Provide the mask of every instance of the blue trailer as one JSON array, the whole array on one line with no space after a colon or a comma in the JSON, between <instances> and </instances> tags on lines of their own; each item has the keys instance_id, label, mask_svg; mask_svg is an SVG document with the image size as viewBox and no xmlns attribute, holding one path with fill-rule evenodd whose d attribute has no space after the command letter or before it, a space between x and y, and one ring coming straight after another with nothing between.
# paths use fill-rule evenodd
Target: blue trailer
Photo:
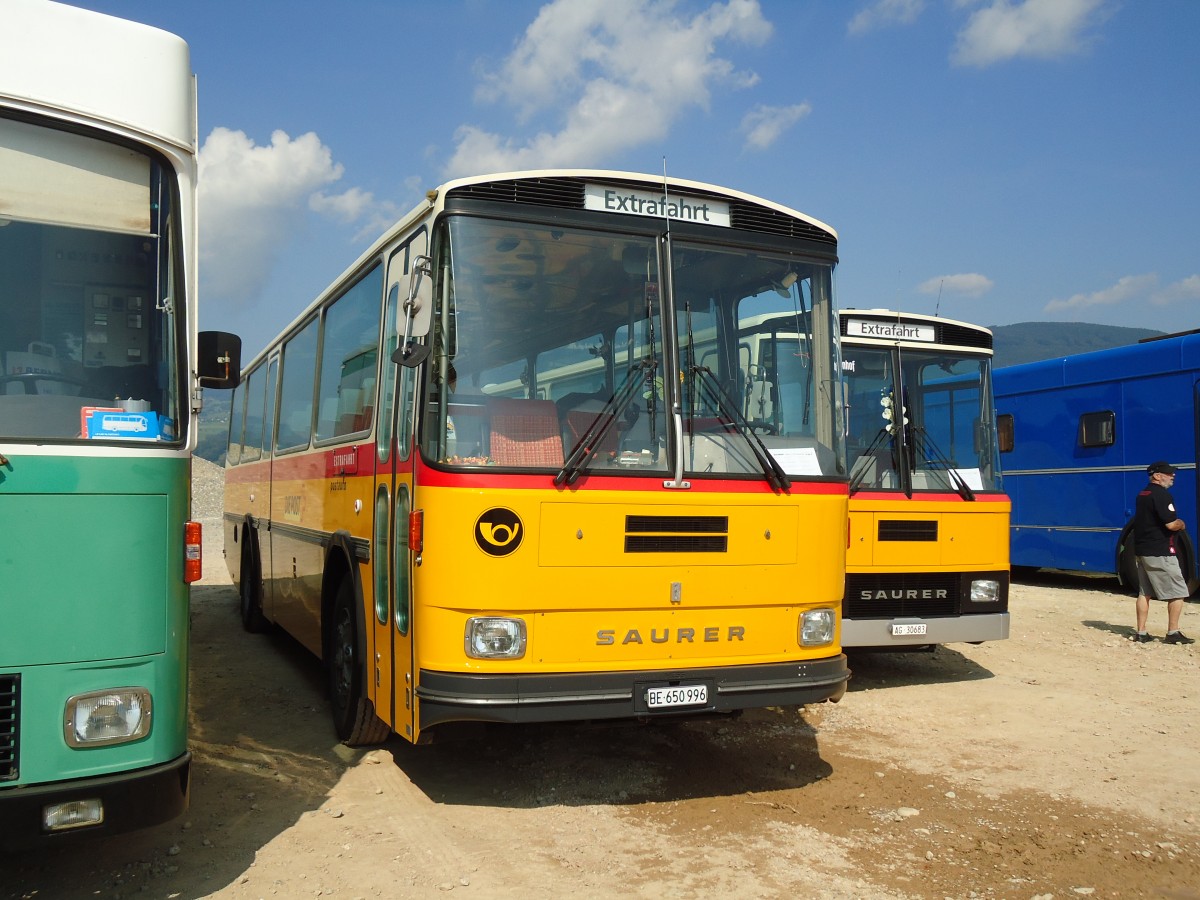
<instances>
[{"instance_id":1,"label":"blue trailer","mask_svg":"<svg viewBox=\"0 0 1200 900\"><path fill-rule=\"evenodd\" d=\"M993 378L1005 489L1011 499L1011 565L1115 574L1127 588L1137 586L1129 529L1135 495L1147 482L1147 465L1165 459L1179 470L1172 492L1179 513L1192 533L1198 532L1197 436L1200 426L1200 330L1116 348L996 369ZM1195 544L1185 531L1178 550L1182 569L1193 591L1200 585Z\"/></svg>"}]
</instances>

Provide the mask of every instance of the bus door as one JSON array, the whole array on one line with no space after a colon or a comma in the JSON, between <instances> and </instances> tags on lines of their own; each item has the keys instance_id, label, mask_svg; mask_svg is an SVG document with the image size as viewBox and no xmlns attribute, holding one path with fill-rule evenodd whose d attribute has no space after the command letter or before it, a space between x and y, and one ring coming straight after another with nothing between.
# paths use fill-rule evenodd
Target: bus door
<instances>
[{"instance_id":1,"label":"bus door","mask_svg":"<svg viewBox=\"0 0 1200 900\"><path fill-rule=\"evenodd\" d=\"M412 461L413 401L417 369L398 365L390 360L404 332L404 303L409 284L408 271L411 258L424 252L424 231L418 240L398 249L389 260L388 287L384 316L379 405L380 417L377 428L374 527L372 554L374 599L370 629L372 635L369 665L370 690L377 716L387 722L393 730L411 740L414 734L411 563L409 548L409 520L412 507L413 468Z\"/></svg>"}]
</instances>

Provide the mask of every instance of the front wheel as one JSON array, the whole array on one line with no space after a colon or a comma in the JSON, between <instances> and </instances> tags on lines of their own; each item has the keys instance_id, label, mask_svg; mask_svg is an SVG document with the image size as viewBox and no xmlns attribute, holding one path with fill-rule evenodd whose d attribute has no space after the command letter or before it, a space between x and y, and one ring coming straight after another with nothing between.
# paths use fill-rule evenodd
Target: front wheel
<instances>
[{"instance_id":1,"label":"front wheel","mask_svg":"<svg viewBox=\"0 0 1200 900\"><path fill-rule=\"evenodd\" d=\"M339 585L334 604L329 643L328 673L333 719L338 738L348 746L361 746L382 743L390 734L389 727L375 716L373 703L363 694L364 672L360 651L356 596L352 580L346 576Z\"/></svg>"}]
</instances>

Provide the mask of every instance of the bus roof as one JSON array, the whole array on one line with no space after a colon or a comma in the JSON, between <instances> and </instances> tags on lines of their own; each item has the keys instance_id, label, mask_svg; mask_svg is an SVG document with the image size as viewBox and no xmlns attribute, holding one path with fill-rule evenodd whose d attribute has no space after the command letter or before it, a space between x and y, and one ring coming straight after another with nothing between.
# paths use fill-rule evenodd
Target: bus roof
<instances>
[{"instance_id":1,"label":"bus roof","mask_svg":"<svg viewBox=\"0 0 1200 900\"><path fill-rule=\"evenodd\" d=\"M449 181L435 189L441 196L459 187L481 183L526 180L566 178L581 179L593 178L606 181L627 181L642 182L652 189L665 183L670 191L692 192L717 194L770 208L786 215L806 222L825 232L836 241L837 233L831 226L802 212L760 197L725 187L691 180L622 171L586 169L547 169L507 172L467 177Z\"/></svg>"},{"instance_id":2,"label":"bus roof","mask_svg":"<svg viewBox=\"0 0 1200 900\"><path fill-rule=\"evenodd\" d=\"M996 394L1011 394L1071 385L1091 384L1189 370L1200 370L1200 333L1193 332L1140 342L1135 344L999 368L996 372Z\"/></svg>"},{"instance_id":3,"label":"bus roof","mask_svg":"<svg viewBox=\"0 0 1200 900\"><path fill-rule=\"evenodd\" d=\"M936 346L940 348L992 353L993 335L990 329L976 324L935 316L879 308L869 309L839 309L843 342L866 344L904 345L912 349L918 349L922 346ZM862 328L865 323L876 323L892 329L875 334L868 334L851 326L853 322ZM902 330L904 326L911 326L906 333Z\"/></svg>"},{"instance_id":4,"label":"bus roof","mask_svg":"<svg viewBox=\"0 0 1200 900\"><path fill-rule=\"evenodd\" d=\"M591 169L545 169L476 175L447 181L428 191L425 198L391 225L263 348L242 366L246 371L258 364L278 342L309 316L341 285L345 283L383 248L414 226L453 191L478 185L572 179L581 181L591 178L603 183L639 182L646 185L648 191L664 184L662 176L620 171ZM768 208L790 218L806 223L810 230L820 231L832 243L836 245L837 233L832 227L816 219L780 204L742 192L711 184L670 177L665 181L670 192L709 194Z\"/></svg>"},{"instance_id":5,"label":"bus roof","mask_svg":"<svg viewBox=\"0 0 1200 900\"><path fill-rule=\"evenodd\" d=\"M196 144L195 92L187 44L179 37L153 27L45 0L4 0L0 5L0 101L52 114L77 114L96 122L115 125L150 134L195 153Z\"/></svg>"}]
</instances>

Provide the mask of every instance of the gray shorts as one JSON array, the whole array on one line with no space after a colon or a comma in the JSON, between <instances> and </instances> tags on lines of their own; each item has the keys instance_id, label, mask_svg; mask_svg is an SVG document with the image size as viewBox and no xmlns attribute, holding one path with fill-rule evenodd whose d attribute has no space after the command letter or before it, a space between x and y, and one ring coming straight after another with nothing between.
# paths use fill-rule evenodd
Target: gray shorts
<instances>
[{"instance_id":1,"label":"gray shorts","mask_svg":"<svg viewBox=\"0 0 1200 900\"><path fill-rule=\"evenodd\" d=\"M1149 598L1168 601L1188 597L1190 593L1183 578L1178 558L1174 556L1138 556L1136 559L1140 594Z\"/></svg>"}]
</instances>

